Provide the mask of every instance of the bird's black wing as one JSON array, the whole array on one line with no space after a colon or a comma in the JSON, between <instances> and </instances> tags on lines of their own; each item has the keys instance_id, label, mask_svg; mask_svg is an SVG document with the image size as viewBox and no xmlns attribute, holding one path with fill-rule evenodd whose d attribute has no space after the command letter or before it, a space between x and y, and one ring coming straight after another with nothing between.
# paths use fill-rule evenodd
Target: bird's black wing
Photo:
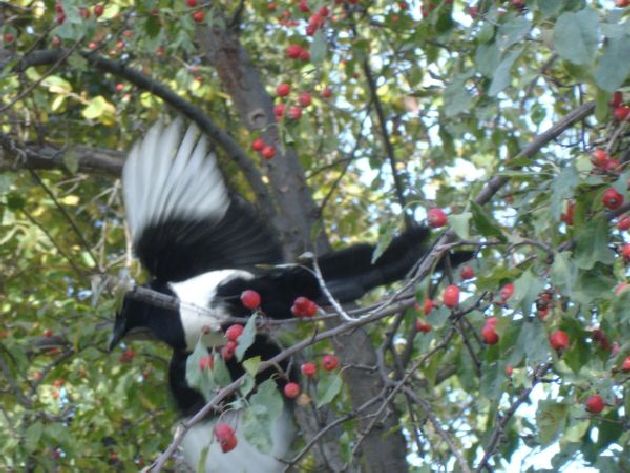
<instances>
[{"instance_id":1,"label":"bird's black wing","mask_svg":"<svg viewBox=\"0 0 630 473\"><path fill-rule=\"evenodd\" d=\"M228 192L214 154L210 152L207 139L193 125L185 130L180 119L165 127L160 121L133 147L123 169L123 190L127 218L136 254L144 266L159 280L176 282L213 270L250 268L256 264L281 262L282 257L281 249L270 228L258 215L254 207L243 199Z\"/></svg>"}]
</instances>

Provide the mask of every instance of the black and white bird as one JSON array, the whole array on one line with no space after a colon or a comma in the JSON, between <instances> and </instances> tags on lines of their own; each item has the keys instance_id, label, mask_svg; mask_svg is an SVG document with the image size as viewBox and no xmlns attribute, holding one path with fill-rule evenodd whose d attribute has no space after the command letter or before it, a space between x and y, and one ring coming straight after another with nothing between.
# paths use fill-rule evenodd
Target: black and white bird
<instances>
[{"instance_id":1,"label":"black and white bird","mask_svg":"<svg viewBox=\"0 0 630 473\"><path fill-rule=\"evenodd\" d=\"M177 119L168 125L158 121L133 147L124 165L122 183L126 215L136 255L152 277L145 286L161 293L178 297L179 309L165 308L125 295L122 307L116 317L110 349L114 348L124 337L138 331L150 331L152 336L168 344L173 350L169 373L171 391L182 414L192 416L205 402L201 394L186 384L186 361L206 327L220 333L225 318L250 316L251 311L243 306L239 296L246 290L256 290L261 296L261 312L272 318L290 318L293 301L301 295L321 304L327 303L318 280L307 268L294 265L269 266L283 263L282 251L274 234L252 205L236 194L228 190L206 137L194 126L186 128L182 120ZM341 302L353 301L373 288L403 278L429 247L430 233L426 227L416 227L393 239L388 249L372 264L373 245L361 244L317 258L321 273L331 294ZM262 452L241 437L235 450L223 454L216 442L212 442L212 418L188 431L182 446L186 463L196 469L203 450L210 444L206 462L206 472L273 473L283 471L284 466L280 460L287 455L293 434L290 411L286 410L268 426L274 443L269 451ZM259 334L244 357L260 356L264 361L280 353L280 347L266 335ZM244 372L240 363L232 359L226 363L232 379L238 379ZM239 413L231 411L222 421L238 423ZM258 383L276 374L273 369L257 376ZM279 376L278 383L286 383L286 376Z\"/></svg>"}]
</instances>

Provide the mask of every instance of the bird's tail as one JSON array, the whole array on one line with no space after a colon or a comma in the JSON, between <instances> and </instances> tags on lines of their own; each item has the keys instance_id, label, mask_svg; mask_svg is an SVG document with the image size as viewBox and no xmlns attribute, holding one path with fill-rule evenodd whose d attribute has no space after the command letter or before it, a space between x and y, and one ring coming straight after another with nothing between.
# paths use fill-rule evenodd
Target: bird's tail
<instances>
[{"instance_id":1,"label":"bird's tail","mask_svg":"<svg viewBox=\"0 0 630 473\"><path fill-rule=\"evenodd\" d=\"M417 262L430 251L432 242L430 232L427 227L415 227L394 238L382 255L373 261L375 246L367 243L356 244L344 250L336 251L320 256L317 261L327 288L335 299L341 302L348 302L358 299L377 286L404 279ZM253 290L258 292L262 298L261 308L264 313L273 318L289 318L293 316L291 308L295 300L302 296L324 305L328 304L328 300L322 290L321 286L312 269L300 266L264 271L253 278L234 278L224 282L217 288L217 294L233 316L246 316L252 311L241 304L240 296L244 290ZM473 252L456 252L451 258L453 265L472 258Z\"/></svg>"},{"instance_id":2,"label":"bird's tail","mask_svg":"<svg viewBox=\"0 0 630 473\"><path fill-rule=\"evenodd\" d=\"M423 226L410 229L393 239L382 255L373 261L375 245L365 244L357 244L343 250L330 253L321 257L318 261L325 281L332 295L337 299L343 302L358 299L366 293L377 286L394 282L405 278L419 260L430 251L431 237L429 229ZM450 256L454 265L472 258L472 252L458 252Z\"/></svg>"}]
</instances>

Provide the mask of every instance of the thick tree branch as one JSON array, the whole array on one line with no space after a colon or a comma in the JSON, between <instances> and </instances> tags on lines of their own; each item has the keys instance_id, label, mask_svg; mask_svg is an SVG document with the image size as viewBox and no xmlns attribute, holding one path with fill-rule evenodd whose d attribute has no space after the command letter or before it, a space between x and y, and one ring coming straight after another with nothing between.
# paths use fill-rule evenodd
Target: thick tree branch
<instances>
[{"instance_id":1,"label":"thick tree branch","mask_svg":"<svg viewBox=\"0 0 630 473\"><path fill-rule=\"evenodd\" d=\"M105 149L98 149L80 146L67 149L61 149L50 146L40 146L32 143L22 144L15 143L12 137L0 131L0 172L21 170L27 168L39 170L67 169L64 159L64 155L71 152L77 160L78 172L93 173L103 173L117 176L121 173L123 161L122 153Z\"/></svg>"}]
</instances>

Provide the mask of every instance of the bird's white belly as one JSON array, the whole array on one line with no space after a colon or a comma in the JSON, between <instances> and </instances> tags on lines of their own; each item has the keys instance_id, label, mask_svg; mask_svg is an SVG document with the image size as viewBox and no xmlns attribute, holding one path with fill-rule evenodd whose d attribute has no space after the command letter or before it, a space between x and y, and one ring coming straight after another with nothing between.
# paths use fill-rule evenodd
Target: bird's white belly
<instances>
[{"instance_id":1,"label":"bird's white belly","mask_svg":"<svg viewBox=\"0 0 630 473\"><path fill-rule=\"evenodd\" d=\"M254 277L250 272L237 270L224 270L205 273L181 282L170 283L171 288L180 301L180 314L185 337L187 350L193 351L201 333L204 331L204 327L209 327L212 332L220 332L221 323L229 316L224 307L214 301L218 285L229 280L237 277L249 279ZM208 346L219 345L224 342L223 337L205 336Z\"/></svg>"},{"instance_id":2,"label":"bird's white belly","mask_svg":"<svg viewBox=\"0 0 630 473\"><path fill-rule=\"evenodd\" d=\"M239 411L229 411L222 415L221 422L226 422L235 427L238 441L236 448L226 453L222 452L219 444L214 436L214 426L217 422L217 419L202 422L193 426L186 434L182 442L183 458L186 465L194 471L203 471L207 473L282 473L286 464L278 460L286 457L295 433L295 429L289 410L285 407L281 415L270 424L272 446L269 452L262 452L255 446L247 442L244 435L239 429ZM209 446L205 462L205 469L197 470L203 450Z\"/></svg>"}]
</instances>

